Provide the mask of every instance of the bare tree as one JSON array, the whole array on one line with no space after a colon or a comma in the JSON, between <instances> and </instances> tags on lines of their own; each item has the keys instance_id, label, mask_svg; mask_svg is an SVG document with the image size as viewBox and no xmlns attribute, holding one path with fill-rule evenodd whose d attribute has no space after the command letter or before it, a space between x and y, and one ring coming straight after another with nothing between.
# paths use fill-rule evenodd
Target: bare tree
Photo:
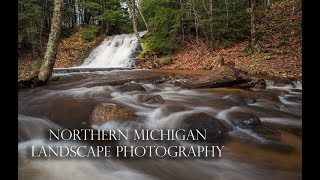
<instances>
[{"instance_id":1,"label":"bare tree","mask_svg":"<svg viewBox=\"0 0 320 180\"><path fill-rule=\"evenodd\" d=\"M130 14L133 27L134 33L137 38L139 43L141 42L141 39L138 31L137 24L136 8L136 7L135 3L136 4L135 0L127 0L127 3L129 8L129 12Z\"/></svg>"},{"instance_id":2,"label":"bare tree","mask_svg":"<svg viewBox=\"0 0 320 180\"><path fill-rule=\"evenodd\" d=\"M256 44L256 19L255 15L256 11L256 0L250 0L251 4L251 47L254 47Z\"/></svg>"},{"instance_id":3,"label":"bare tree","mask_svg":"<svg viewBox=\"0 0 320 180\"><path fill-rule=\"evenodd\" d=\"M38 77L40 81L47 82L52 74L52 70L55 62L57 52L58 42L60 34L61 24L62 19L61 16L62 14L63 0L54 0L54 9L52 18L51 23L51 28L48 41L43 64L42 65L39 72Z\"/></svg>"},{"instance_id":4,"label":"bare tree","mask_svg":"<svg viewBox=\"0 0 320 180\"><path fill-rule=\"evenodd\" d=\"M147 31L149 31L149 29L146 21L142 13L137 4L135 6L137 11L138 11L145 25Z\"/></svg>"},{"instance_id":5,"label":"bare tree","mask_svg":"<svg viewBox=\"0 0 320 180\"><path fill-rule=\"evenodd\" d=\"M228 4L228 0L225 0L226 16L226 27L229 27L229 11Z\"/></svg>"},{"instance_id":6,"label":"bare tree","mask_svg":"<svg viewBox=\"0 0 320 180\"><path fill-rule=\"evenodd\" d=\"M295 0L293 0L292 3L292 11L291 18L293 19L295 8Z\"/></svg>"}]
</instances>

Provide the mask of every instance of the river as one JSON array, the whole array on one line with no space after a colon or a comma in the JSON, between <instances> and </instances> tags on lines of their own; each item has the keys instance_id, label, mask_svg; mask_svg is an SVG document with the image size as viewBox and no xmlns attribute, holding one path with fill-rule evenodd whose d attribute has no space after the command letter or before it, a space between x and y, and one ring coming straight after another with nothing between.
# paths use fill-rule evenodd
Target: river
<instances>
[{"instance_id":1,"label":"river","mask_svg":"<svg viewBox=\"0 0 320 180\"><path fill-rule=\"evenodd\" d=\"M80 72L75 71L71 72L54 73L60 80L50 82L47 86L18 90L18 179L35 180L99 179L135 179L139 180L148 179L157 179L161 180L174 179L180 180L203 179L217 179L232 180L237 179L258 180L277 179L285 180L302 179L301 171L302 151L302 88L301 81L284 82L275 80L268 80L266 89L209 88L203 89L183 89L167 81L155 83L149 79L159 79L170 76L179 78L200 75L208 71L197 71L141 70L124 70ZM75 141L47 141L48 129L66 128L73 129L91 128L96 129L175 129L185 116L199 112L207 114L232 127L227 132L228 138L223 143L223 157L215 158L140 158L130 159L110 157L104 158L35 158L30 156L30 146L43 145L53 146L62 144L67 146L87 144L91 142ZM141 118L137 121L124 122L111 121L98 125L90 125L89 120L95 106L101 103L111 103L118 104L131 109ZM147 104L140 101L138 97L145 93L140 91L121 92L112 82L134 81L142 85L149 93L162 96L164 103ZM237 116L239 112L250 113L260 118L265 131L259 132L236 126L232 123L232 118ZM126 141L112 142L121 145L140 145L142 142ZM188 146L199 142L172 142L172 143ZM142 143L142 145L160 145L160 142L149 141Z\"/></svg>"}]
</instances>

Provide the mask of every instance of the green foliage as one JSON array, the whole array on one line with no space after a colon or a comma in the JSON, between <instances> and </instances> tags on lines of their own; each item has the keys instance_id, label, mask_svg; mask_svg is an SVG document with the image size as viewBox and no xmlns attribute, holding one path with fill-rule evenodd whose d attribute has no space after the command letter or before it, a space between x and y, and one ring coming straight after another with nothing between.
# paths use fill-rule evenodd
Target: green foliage
<instances>
[{"instance_id":1,"label":"green foliage","mask_svg":"<svg viewBox=\"0 0 320 180\"><path fill-rule=\"evenodd\" d=\"M88 0L84 2L82 6L82 8L93 13L96 11L100 10L101 7L100 6L97 2L89 0Z\"/></svg>"},{"instance_id":2,"label":"green foliage","mask_svg":"<svg viewBox=\"0 0 320 180\"><path fill-rule=\"evenodd\" d=\"M86 27L82 30L81 34L81 38L84 40L89 41L95 38L97 35L100 29L99 26L90 25Z\"/></svg>"},{"instance_id":3,"label":"green foliage","mask_svg":"<svg viewBox=\"0 0 320 180\"><path fill-rule=\"evenodd\" d=\"M155 60L154 62L157 68L167 65L173 64L173 60L171 56L163 56L163 57L155 59Z\"/></svg>"},{"instance_id":4,"label":"green foliage","mask_svg":"<svg viewBox=\"0 0 320 180\"><path fill-rule=\"evenodd\" d=\"M123 1L121 0L85 0L81 1L73 0L64 0L64 3L62 13L62 22L61 37L68 37L76 30L81 26L87 26L81 35L81 37L86 40L90 40L96 37L98 30L94 26L98 26L108 35L113 34L128 33L132 32L132 27L127 9L122 5ZM42 55L46 46L46 40L50 31L52 12L53 14L53 0L18 0L18 42L19 54L23 52L28 53L32 52L35 57Z\"/></svg>"},{"instance_id":5,"label":"green foliage","mask_svg":"<svg viewBox=\"0 0 320 180\"><path fill-rule=\"evenodd\" d=\"M207 41L213 46L222 44L223 45L227 45L238 40L244 39L250 35L250 17L247 11L247 7L248 5L246 0L232 1L226 1L229 3L225 5L225 0L213 0L213 6L214 8L212 14L204 15L200 20L199 25L201 28L200 34L202 37L206 37ZM206 10L202 6L200 2L196 6L200 14L205 14Z\"/></svg>"},{"instance_id":6,"label":"green foliage","mask_svg":"<svg viewBox=\"0 0 320 180\"><path fill-rule=\"evenodd\" d=\"M68 36L72 35L72 33L76 30L74 28L68 27L62 27L61 30L61 37L70 37Z\"/></svg>"},{"instance_id":7,"label":"green foliage","mask_svg":"<svg viewBox=\"0 0 320 180\"><path fill-rule=\"evenodd\" d=\"M28 49L33 51L34 55L40 50L41 38L40 38L43 32L43 25L44 27L43 20L44 22L43 17L44 15L42 11L41 2L36 0L19 0L18 3L18 46L19 50L24 49L24 50L28 50Z\"/></svg>"},{"instance_id":8,"label":"green foliage","mask_svg":"<svg viewBox=\"0 0 320 180\"><path fill-rule=\"evenodd\" d=\"M169 65L173 63L173 58L172 60L171 56L164 56L166 57L159 58L159 64L164 65Z\"/></svg>"},{"instance_id":9,"label":"green foliage","mask_svg":"<svg viewBox=\"0 0 320 180\"><path fill-rule=\"evenodd\" d=\"M132 30L128 13L126 8L121 6L120 1L118 0L86 0L82 6L80 7L85 11L84 15L89 23L101 26L104 32L111 34L116 33L127 33L129 28L132 32Z\"/></svg>"},{"instance_id":10,"label":"green foliage","mask_svg":"<svg viewBox=\"0 0 320 180\"><path fill-rule=\"evenodd\" d=\"M264 58L264 59L268 60L271 59L271 53L265 53Z\"/></svg>"},{"instance_id":11,"label":"green foliage","mask_svg":"<svg viewBox=\"0 0 320 180\"><path fill-rule=\"evenodd\" d=\"M160 56L170 54L177 44L178 38L179 35L184 34L185 38L186 39L197 36L202 39L205 39L208 44L214 47L221 45L227 46L238 40L242 40L250 36L250 15L248 7L248 0L242 0L237 1L213 0L212 3L212 7L211 11L209 1L173 0L142 0L141 5L141 9L147 22L149 28L149 32L144 41L147 50L155 53Z\"/></svg>"},{"instance_id":12,"label":"green foliage","mask_svg":"<svg viewBox=\"0 0 320 180\"><path fill-rule=\"evenodd\" d=\"M167 55L172 53L172 51L176 44L176 38L178 33L178 29L180 25L180 10L174 2L166 0L143 0L141 3L141 10L144 15L149 27L149 31L145 38L144 43L144 49L145 47L144 53L148 53L153 52L158 55L162 56L163 55Z\"/></svg>"}]
</instances>

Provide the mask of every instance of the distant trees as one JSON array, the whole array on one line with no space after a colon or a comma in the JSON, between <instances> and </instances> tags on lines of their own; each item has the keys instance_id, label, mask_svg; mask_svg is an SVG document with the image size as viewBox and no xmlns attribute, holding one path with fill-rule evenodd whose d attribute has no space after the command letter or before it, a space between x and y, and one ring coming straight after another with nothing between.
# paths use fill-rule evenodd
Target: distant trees
<instances>
[{"instance_id":1,"label":"distant trees","mask_svg":"<svg viewBox=\"0 0 320 180\"><path fill-rule=\"evenodd\" d=\"M144 15L150 33L147 35L145 40L146 50L161 56L162 55L170 54L177 43L177 38L181 38L183 41L188 39L190 37L195 37L196 41L204 41L212 47L219 45L228 45L234 42L246 39L250 40L250 45L255 46L258 42L256 23L257 19L257 12L258 8L263 9L268 9L271 3L278 0L239 0L235 1L227 0L141 0L140 9Z\"/></svg>"},{"instance_id":2,"label":"distant trees","mask_svg":"<svg viewBox=\"0 0 320 180\"><path fill-rule=\"evenodd\" d=\"M62 18L61 25L62 25L61 36L69 36L74 30L81 26L96 26L102 32L107 34L126 33L132 32L132 27L127 7L124 4L124 0L63 0L63 6L61 18ZM44 54L47 41L50 32L50 28L53 10L53 0L18 0L18 46L19 54L24 52L27 53L31 52L34 59Z\"/></svg>"},{"instance_id":3,"label":"distant trees","mask_svg":"<svg viewBox=\"0 0 320 180\"><path fill-rule=\"evenodd\" d=\"M149 29L149 35L146 36L145 42L147 49L160 55L170 54L173 48L175 47L178 37L184 40L188 39L190 37L195 37L197 41L202 40L212 46L223 44L227 45L233 42L250 37L250 14L248 10L248 0L240 0L236 1L224 0L148 0L141 0L140 8L144 15Z\"/></svg>"},{"instance_id":4,"label":"distant trees","mask_svg":"<svg viewBox=\"0 0 320 180\"><path fill-rule=\"evenodd\" d=\"M251 26L250 24L251 28L251 47L254 47L255 46L257 42L256 41L256 0L250 0L251 8Z\"/></svg>"},{"instance_id":5,"label":"distant trees","mask_svg":"<svg viewBox=\"0 0 320 180\"><path fill-rule=\"evenodd\" d=\"M43 51L42 46L44 38L43 37L48 35L50 28L52 14L53 8L53 0L19 0L18 3L18 45L19 51L27 51L32 53L33 57L36 57Z\"/></svg>"},{"instance_id":6,"label":"distant trees","mask_svg":"<svg viewBox=\"0 0 320 180\"><path fill-rule=\"evenodd\" d=\"M121 33L127 33L132 32L132 27L128 10L124 0L41 0L18 0L18 50L20 55L32 53L32 59L43 59L42 64L40 69L35 71L38 72L37 77L33 76L27 82L27 86L40 85L45 84L50 77L51 76L56 56L58 43L60 35L64 36L68 36L80 26L85 27L80 36L85 40L90 40L95 37L96 32L102 32L107 35Z\"/></svg>"}]
</instances>

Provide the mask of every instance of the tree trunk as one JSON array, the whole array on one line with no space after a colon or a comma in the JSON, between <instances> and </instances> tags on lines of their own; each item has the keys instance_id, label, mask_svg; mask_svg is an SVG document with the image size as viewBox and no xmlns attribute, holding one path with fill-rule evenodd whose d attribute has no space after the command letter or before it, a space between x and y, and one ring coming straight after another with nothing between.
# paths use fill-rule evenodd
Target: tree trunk
<instances>
[{"instance_id":1,"label":"tree trunk","mask_svg":"<svg viewBox=\"0 0 320 180\"><path fill-rule=\"evenodd\" d=\"M292 12L291 17L293 20L295 8L295 0L293 0L292 3Z\"/></svg>"},{"instance_id":2,"label":"tree trunk","mask_svg":"<svg viewBox=\"0 0 320 180\"><path fill-rule=\"evenodd\" d=\"M40 71L38 75L39 80L42 81L47 82L50 77L52 73L52 71L55 61L57 51L59 35L60 35L61 23L61 16L62 12L61 12L63 4L63 0L54 0L54 7L53 16L51 22L51 28L48 42L46 52L45 54L44 61L40 69Z\"/></svg>"},{"instance_id":3,"label":"tree trunk","mask_svg":"<svg viewBox=\"0 0 320 180\"><path fill-rule=\"evenodd\" d=\"M256 19L255 15L256 11L255 13L256 9L256 2L255 0L251 0L251 45L253 48L256 44Z\"/></svg>"},{"instance_id":4,"label":"tree trunk","mask_svg":"<svg viewBox=\"0 0 320 180\"><path fill-rule=\"evenodd\" d=\"M193 0L192 1L192 7L194 15L194 20L196 35L196 40L198 45L199 43L199 37L198 26L199 26L198 22L199 22L197 13L195 5L195 1Z\"/></svg>"},{"instance_id":5,"label":"tree trunk","mask_svg":"<svg viewBox=\"0 0 320 180\"><path fill-rule=\"evenodd\" d=\"M76 0L75 0L72 2L73 10L73 24L72 28L76 27L77 25L77 16L76 12L77 14L76 7Z\"/></svg>"},{"instance_id":6,"label":"tree trunk","mask_svg":"<svg viewBox=\"0 0 320 180\"><path fill-rule=\"evenodd\" d=\"M128 0L129 9L131 16L132 23L135 36L137 37L139 44L141 43L141 39L137 28L137 24L136 11L135 0Z\"/></svg>"},{"instance_id":7,"label":"tree trunk","mask_svg":"<svg viewBox=\"0 0 320 180\"><path fill-rule=\"evenodd\" d=\"M225 4L226 8L225 6L226 10L226 26L228 29L229 23L229 15L228 2L229 1L225 0Z\"/></svg>"},{"instance_id":8,"label":"tree trunk","mask_svg":"<svg viewBox=\"0 0 320 180\"><path fill-rule=\"evenodd\" d=\"M182 14L181 18L182 17L181 19L180 17L181 23L181 28L182 36L182 40L183 42L185 38L184 31L184 19L183 19L185 16L185 14ZM182 13L183 7L182 0L180 0L180 9Z\"/></svg>"},{"instance_id":9,"label":"tree trunk","mask_svg":"<svg viewBox=\"0 0 320 180\"><path fill-rule=\"evenodd\" d=\"M267 6L270 6L271 4L270 0L267 0Z\"/></svg>"},{"instance_id":10,"label":"tree trunk","mask_svg":"<svg viewBox=\"0 0 320 180\"><path fill-rule=\"evenodd\" d=\"M143 20L147 31L149 31L149 29L146 21L142 13L136 5L135 6L136 8L142 18L142 20Z\"/></svg>"}]
</instances>

